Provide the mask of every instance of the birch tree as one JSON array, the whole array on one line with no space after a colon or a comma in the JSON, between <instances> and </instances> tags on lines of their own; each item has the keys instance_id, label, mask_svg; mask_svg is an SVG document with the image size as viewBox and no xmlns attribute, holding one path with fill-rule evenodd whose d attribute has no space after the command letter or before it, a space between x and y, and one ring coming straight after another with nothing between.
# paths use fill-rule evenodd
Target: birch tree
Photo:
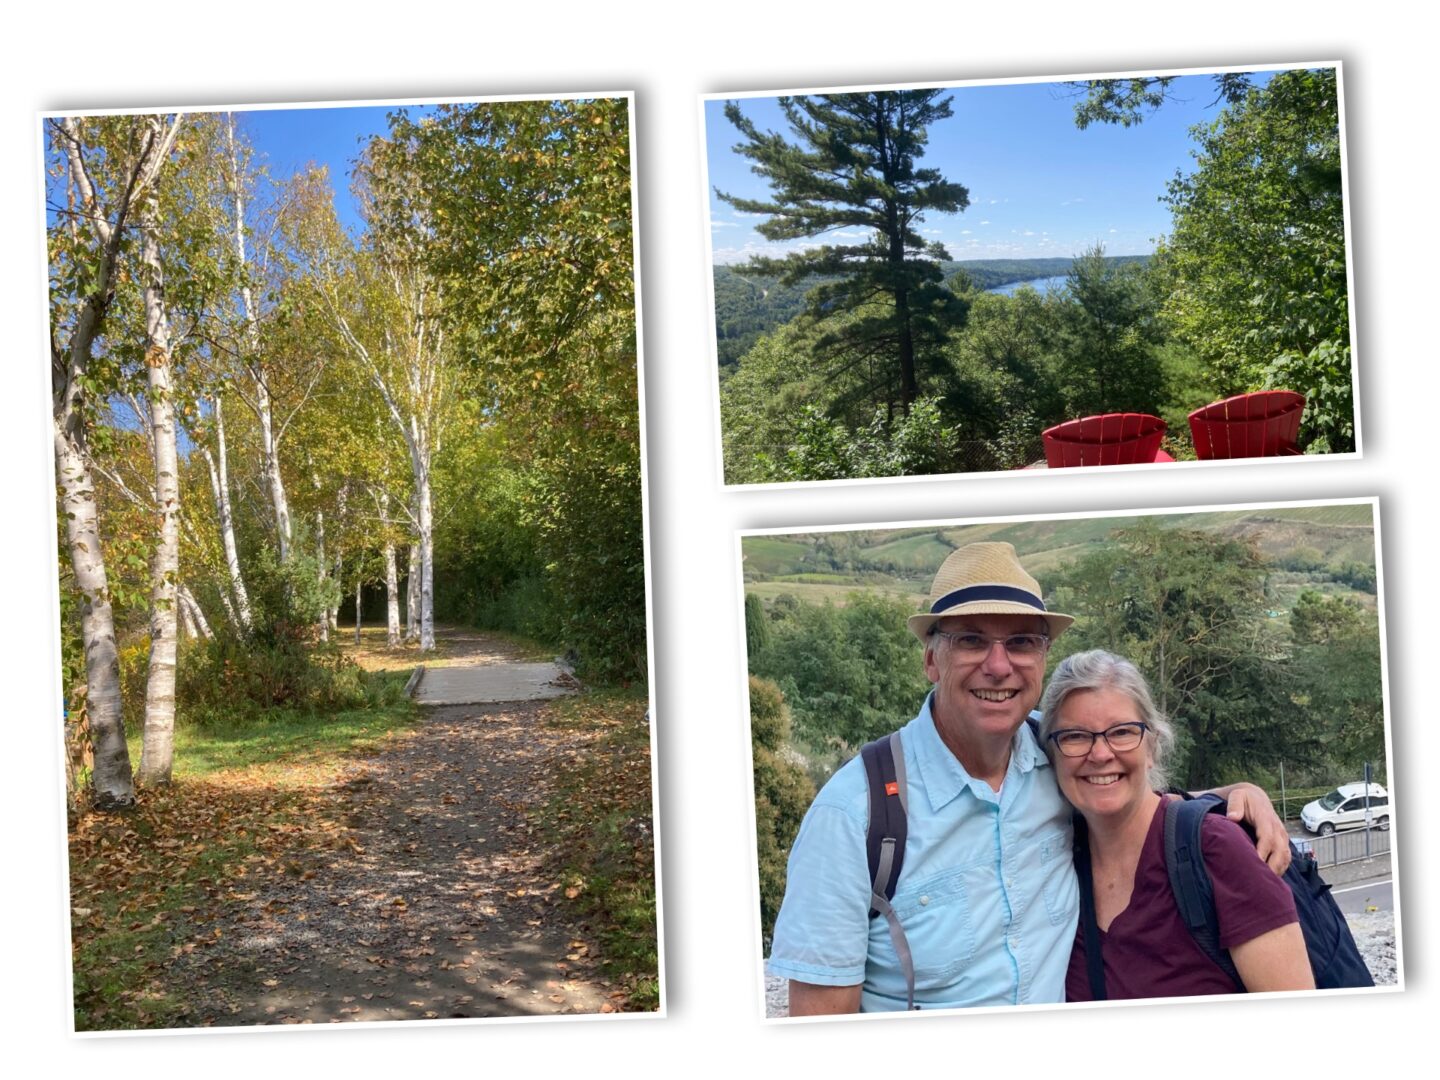
<instances>
[{"instance_id":1,"label":"birch tree","mask_svg":"<svg viewBox=\"0 0 1440 1080\"><path fill-rule=\"evenodd\" d=\"M230 492L227 446L223 414L223 395L217 392L209 401L211 422L209 426L215 443L215 453L201 443L198 448L207 466L226 566L228 591L232 597L236 627L248 633L252 625L251 606L240 563L235 534L234 514ZM222 590L222 599L227 594Z\"/></svg>"},{"instance_id":2,"label":"birch tree","mask_svg":"<svg viewBox=\"0 0 1440 1080\"><path fill-rule=\"evenodd\" d=\"M171 339L160 253L160 203L156 184L148 188L140 210L140 267L145 327L145 354L152 454L155 468L154 490L158 515L157 540L151 568L150 629L151 641L139 781L144 784L169 783L172 769L178 630L179 531L180 493L172 369ZM145 118L152 139L160 140L164 134L160 117Z\"/></svg>"},{"instance_id":3,"label":"birch tree","mask_svg":"<svg viewBox=\"0 0 1440 1080\"><path fill-rule=\"evenodd\" d=\"M434 517L433 458L438 449L444 419L450 360L442 322L440 289L423 262L424 229L421 188L402 145L374 139L361 162L358 185L367 229L362 247L354 248L332 217L325 227L313 233L316 293L341 349L378 394L384 412L405 445L411 467L413 543L412 565L418 568L418 637L421 652L434 649Z\"/></svg>"},{"instance_id":4,"label":"birch tree","mask_svg":"<svg viewBox=\"0 0 1440 1080\"><path fill-rule=\"evenodd\" d=\"M93 752L92 799L98 810L133 806L135 794L125 735L113 610L101 538L88 435L97 405L96 390L108 373L97 370L97 347L119 286L131 221L158 178L173 147L182 117L178 115L153 123L139 117L63 118L46 121L58 200L52 203L50 235L52 412L56 472L67 551L79 597L86 678L85 697Z\"/></svg>"}]
</instances>

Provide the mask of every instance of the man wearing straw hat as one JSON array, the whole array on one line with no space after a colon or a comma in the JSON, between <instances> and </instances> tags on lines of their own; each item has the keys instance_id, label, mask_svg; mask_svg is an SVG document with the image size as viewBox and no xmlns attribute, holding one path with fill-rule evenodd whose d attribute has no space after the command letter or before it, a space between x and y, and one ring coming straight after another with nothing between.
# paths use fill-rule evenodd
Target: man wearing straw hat
<instances>
[{"instance_id":1,"label":"man wearing straw hat","mask_svg":"<svg viewBox=\"0 0 1440 1080\"><path fill-rule=\"evenodd\" d=\"M1046 610L1038 583L1022 568L1011 544L983 542L952 551L935 576L927 613L910 616L908 626L924 644L924 671L934 687L915 718L898 732L904 756L896 775L908 798L903 863L887 917L869 918L874 898L866 849L870 792L860 757L843 766L820 791L807 814L790 854L786 893L775 927L769 971L788 979L791 1016L925 1008L1063 1002L1065 976L1078 918L1078 888L1071 860L1070 810L1025 719L1040 699L1049 644L1075 621L1072 616ZM1248 818L1259 830L1261 854L1282 870L1288 861L1288 836L1263 793L1251 784L1218 790L1231 798L1230 816Z\"/></svg>"}]
</instances>

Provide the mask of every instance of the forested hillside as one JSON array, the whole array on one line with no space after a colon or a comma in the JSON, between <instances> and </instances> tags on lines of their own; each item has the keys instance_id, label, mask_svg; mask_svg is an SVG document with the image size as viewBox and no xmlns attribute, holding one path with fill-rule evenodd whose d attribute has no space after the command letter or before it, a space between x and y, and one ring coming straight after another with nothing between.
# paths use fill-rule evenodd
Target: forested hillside
<instances>
[{"instance_id":1,"label":"forested hillside","mask_svg":"<svg viewBox=\"0 0 1440 1080\"><path fill-rule=\"evenodd\" d=\"M806 294L821 282L815 277L786 285L775 277L741 274L728 265L717 265L712 268L715 299L715 315L718 356L722 379L732 372L735 365L761 336L787 324L806 310ZM1043 259L944 261L940 264L945 281L955 288L985 291L1003 286L1069 274L1075 260L1068 258L1047 258ZM1148 256L1107 256L1106 264L1117 269L1130 265L1145 265Z\"/></svg>"}]
</instances>

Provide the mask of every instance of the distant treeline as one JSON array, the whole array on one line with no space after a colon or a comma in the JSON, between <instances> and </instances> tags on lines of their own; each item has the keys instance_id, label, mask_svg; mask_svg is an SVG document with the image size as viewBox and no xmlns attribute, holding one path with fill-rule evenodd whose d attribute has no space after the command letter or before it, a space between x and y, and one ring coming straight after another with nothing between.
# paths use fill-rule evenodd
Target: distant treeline
<instances>
[{"instance_id":1,"label":"distant treeline","mask_svg":"<svg viewBox=\"0 0 1440 1080\"><path fill-rule=\"evenodd\" d=\"M719 365L722 370L733 366L763 334L792 320L805 309L807 293L822 280L815 276L793 285L782 285L773 277L742 275L728 265L716 265L714 269L715 313ZM1063 275L1070 272L1074 259L1062 258L966 260L940 263L946 282L957 288L954 279L963 271L969 288L984 291L1019 282ZM1115 267L1147 263L1150 256L1105 256L1105 262Z\"/></svg>"}]
</instances>

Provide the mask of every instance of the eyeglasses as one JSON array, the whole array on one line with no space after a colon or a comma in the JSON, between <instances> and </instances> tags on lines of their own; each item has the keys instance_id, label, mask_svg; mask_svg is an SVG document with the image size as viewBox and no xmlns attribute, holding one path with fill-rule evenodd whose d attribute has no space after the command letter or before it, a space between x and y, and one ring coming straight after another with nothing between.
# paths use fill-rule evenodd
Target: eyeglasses
<instances>
[{"instance_id":1,"label":"eyeglasses","mask_svg":"<svg viewBox=\"0 0 1440 1080\"><path fill-rule=\"evenodd\" d=\"M1001 644L1012 660L1023 662L1033 660L1043 655L1047 649L1050 639L1045 634L1016 634L1003 637L994 637L972 632L948 632L936 629L931 632L936 636L944 639L966 659L981 659L988 655L994 644Z\"/></svg>"},{"instance_id":2,"label":"eyeglasses","mask_svg":"<svg viewBox=\"0 0 1440 1080\"><path fill-rule=\"evenodd\" d=\"M1055 744L1063 755L1076 758L1089 755L1096 739L1103 737L1113 752L1125 752L1133 750L1141 744L1145 733L1151 727L1146 722L1138 721L1118 724L1100 732L1093 732L1080 729L1064 729L1051 732L1047 738Z\"/></svg>"}]
</instances>

